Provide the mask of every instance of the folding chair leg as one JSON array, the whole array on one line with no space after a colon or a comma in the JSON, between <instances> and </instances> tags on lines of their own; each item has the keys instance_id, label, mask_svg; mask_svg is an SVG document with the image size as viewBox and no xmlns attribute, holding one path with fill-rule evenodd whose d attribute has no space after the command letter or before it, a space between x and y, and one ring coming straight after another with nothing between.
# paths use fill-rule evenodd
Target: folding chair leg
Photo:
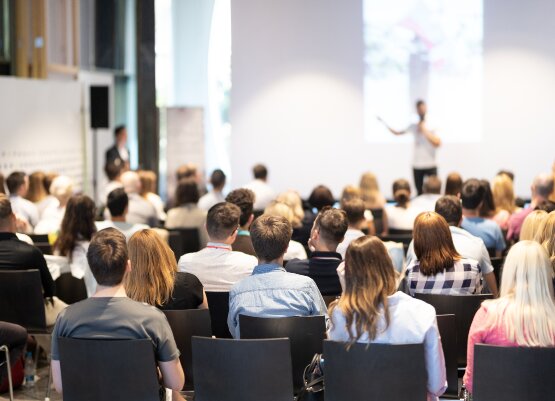
<instances>
[{"instance_id":1,"label":"folding chair leg","mask_svg":"<svg viewBox=\"0 0 555 401\"><path fill-rule=\"evenodd\" d=\"M8 375L9 395L9 397L10 401L14 401L13 391L13 387L12 376L10 358L8 346L4 345L0 347L0 350L5 352L6 362L7 371Z\"/></svg>"}]
</instances>

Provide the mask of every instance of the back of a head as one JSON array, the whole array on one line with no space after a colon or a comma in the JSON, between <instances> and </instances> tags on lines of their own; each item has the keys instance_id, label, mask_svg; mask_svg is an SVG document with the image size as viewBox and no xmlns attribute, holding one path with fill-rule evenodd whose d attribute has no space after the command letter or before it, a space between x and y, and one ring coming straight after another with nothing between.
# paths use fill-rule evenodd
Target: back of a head
<instances>
[{"instance_id":1,"label":"back of a head","mask_svg":"<svg viewBox=\"0 0 555 401\"><path fill-rule=\"evenodd\" d=\"M4 194L0 194L0 230L3 230L2 231L7 229L10 222L9 221L13 213L11 207L11 203L8 197Z\"/></svg>"},{"instance_id":2,"label":"back of a head","mask_svg":"<svg viewBox=\"0 0 555 401\"><path fill-rule=\"evenodd\" d=\"M547 250L555 271L555 211L553 211L548 214L540 221L539 226L535 234L534 239L539 243Z\"/></svg>"},{"instance_id":3,"label":"back of a head","mask_svg":"<svg viewBox=\"0 0 555 401\"><path fill-rule=\"evenodd\" d=\"M114 136L117 140L118 139L120 135L124 133L126 130L126 126L124 125L119 125L115 127L114 132Z\"/></svg>"},{"instance_id":4,"label":"back of a head","mask_svg":"<svg viewBox=\"0 0 555 401\"><path fill-rule=\"evenodd\" d=\"M125 280L125 286L127 294L130 298L140 302L144 302L150 305L157 306L163 306L170 298L174 287L175 277L177 270L177 266L176 259L173 252L165 241L153 229L145 229L137 232L129 239L128 246L129 258L132 268Z\"/></svg>"},{"instance_id":5,"label":"back of a head","mask_svg":"<svg viewBox=\"0 0 555 401\"><path fill-rule=\"evenodd\" d=\"M547 219L548 213L542 210L535 210L530 213L524 220L520 231L519 240L534 240L544 220Z\"/></svg>"},{"instance_id":6,"label":"back of a head","mask_svg":"<svg viewBox=\"0 0 555 401\"><path fill-rule=\"evenodd\" d=\"M293 211L290 206L283 202L276 201L272 201L264 210L264 215L280 216L285 218L292 224L294 220L294 215Z\"/></svg>"},{"instance_id":7,"label":"back of a head","mask_svg":"<svg viewBox=\"0 0 555 401\"><path fill-rule=\"evenodd\" d=\"M318 185L320 186L315 187L311 193L308 200L311 206L315 208L319 211L323 209L324 207L329 206L329 207L334 206L335 200L331 191L329 188L323 185Z\"/></svg>"},{"instance_id":8,"label":"back of a head","mask_svg":"<svg viewBox=\"0 0 555 401\"><path fill-rule=\"evenodd\" d=\"M337 247L337 245L343 241L346 232L348 228L347 214L344 210L332 208L324 208L317 216L314 223L314 227L319 230L320 238L332 247Z\"/></svg>"},{"instance_id":9,"label":"back of a head","mask_svg":"<svg viewBox=\"0 0 555 401\"><path fill-rule=\"evenodd\" d=\"M515 177L513 172L508 170L501 170L496 174L499 175L506 175L510 180L514 182L514 179Z\"/></svg>"},{"instance_id":10,"label":"back of a head","mask_svg":"<svg viewBox=\"0 0 555 401\"><path fill-rule=\"evenodd\" d=\"M364 215L365 211L365 207L364 202L361 198L353 198L348 200L343 201L341 208L345 211L347 219L349 225L356 225L365 219Z\"/></svg>"},{"instance_id":11,"label":"back of a head","mask_svg":"<svg viewBox=\"0 0 555 401\"><path fill-rule=\"evenodd\" d=\"M104 167L104 171L109 181L113 181L117 180L120 175L122 174L123 168L123 164L118 164L110 162L106 163Z\"/></svg>"},{"instance_id":12,"label":"back of a head","mask_svg":"<svg viewBox=\"0 0 555 401\"><path fill-rule=\"evenodd\" d=\"M228 202L221 202L210 208L207 214L206 224L206 228L209 236L212 241L218 240L222 241L226 239L234 233L234 231L238 229L240 216L241 216L241 211L238 206Z\"/></svg>"},{"instance_id":13,"label":"back of a head","mask_svg":"<svg viewBox=\"0 0 555 401\"><path fill-rule=\"evenodd\" d=\"M241 188L231 191L226 197L226 201L239 207L241 213L239 225L245 226L249 220L253 213L254 202L255 200L255 195L253 191L245 188Z\"/></svg>"},{"instance_id":14,"label":"back of a head","mask_svg":"<svg viewBox=\"0 0 555 401\"><path fill-rule=\"evenodd\" d=\"M141 195L145 195L149 193L157 193L157 177L155 171L146 170L142 170L138 172L139 178L141 182Z\"/></svg>"},{"instance_id":15,"label":"back of a head","mask_svg":"<svg viewBox=\"0 0 555 401\"><path fill-rule=\"evenodd\" d=\"M402 207L406 207L407 203L409 202L411 193L410 184L407 180L403 179L397 179L393 184L393 196L398 206Z\"/></svg>"},{"instance_id":16,"label":"back of a head","mask_svg":"<svg viewBox=\"0 0 555 401\"><path fill-rule=\"evenodd\" d=\"M256 179L265 180L267 179L268 173L267 168L262 164L258 164L254 166L252 170L254 178Z\"/></svg>"},{"instance_id":17,"label":"back of a head","mask_svg":"<svg viewBox=\"0 0 555 401\"><path fill-rule=\"evenodd\" d=\"M212 172L210 179L210 182L212 186L215 190L222 190L224 187L226 183L226 176L224 172L220 169L217 169Z\"/></svg>"},{"instance_id":18,"label":"back of a head","mask_svg":"<svg viewBox=\"0 0 555 401\"><path fill-rule=\"evenodd\" d=\"M29 188L26 197L29 201L34 202L38 202L45 198L48 194L44 186L45 174L41 171L37 171L29 174Z\"/></svg>"},{"instance_id":19,"label":"back of a head","mask_svg":"<svg viewBox=\"0 0 555 401\"><path fill-rule=\"evenodd\" d=\"M250 228L250 232L253 246L258 259L264 261L268 262L276 260L283 256L287 250L291 238L292 226L286 218L280 216L266 215L262 215L254 221Z\"/></svg>"},{"instance_id":20,"label":"back of a head","mask_svg":"<svg viewBox=\"0 0 555 401\"><path fill-rule=\"evenodd\" d=\"M112 217L119 217L123 216L125 211L128 206L129 200L127 194L123 188L116 188L108 194L107 201L107 207Z\"/></svg>"},{"instance_id":21,"label":"back of a head","mask_svg":"<svg viewBox=\"0 0 555 401\"><path fill-rule=\"evenodd\" d=\"M58 200L67 198L71 196L73 192L73 181L70 177L61 175L63 176L57 176L52 182L50 186L50 194L57 198Z\"/></svg>"},{"instance_id":22,"label":"back of a head","mask_svg":"<svg viewBox=\"0 0 555 401\"><path fill-rule=\"evenodd\" d=\"M62 256L70 256L74 248L77 241L82 240L89 241L96 230L95 221L95 205L93 200L89 197L85 195L74 195L68 201L63 219L61 224L60 233L55 245Z\"/></svg>"},{"instance_id":23,"label":"back of a head","mask_svg":"<svg viewBox=\"0 0 555 401\"><path fill-rule=\"evenodd\" d=\"M198 171L196 164L192 163L188 163L178 167L176 171L176 177L178 181L185 178L192 178L196 180Z\"/></svg>"},{"instance_id":24,"label":"back of a head","mask_svg":"<svg viewBox=\"0 0 555 401\"><path fill-rule=\"evenodd\" d=\"M462 208L460 200L458 197L451 195L443 196L436 201L435 208L435 212L444 218L450 226L458 226L462 218Z\"/></svg>"},{"instance_id":25,"label":"back of a head","mask_svg":"<svg viewBox=\"0 0 555 401\"><path fill-rule=\"evenodd\" d=\"M184 178L179 181L175 191L175 204L181 206L190 203L196 204L199 200L200 196L198 187L197 183L194 179L189 177L190 178Z\"/></svg>"},{"instance_id":26,"label":"back of a head","mask_svg":"<svg viewBox=\"0 0 555 401\"><path fill-rule=\"evenodd\" d=\"M87 253L87 260L91 271L98 285L112 287L121 284L127 267L128 255L126 240L125 236L118 230L114 228L107 228L100 231L94 235L89 245Z\"/></svg>"},{"instance_id":27,"label":"back of a head","mask_svg":"<svg viewBox=\"0 0 555 401\"><path fill-rule=\"evenodd\" d=\"M553 191L554 185L553 175L544 173L539 175L534 179L533 186L533 192L534 196L543 198L544 199L548 199Z\"/></svg>"},{"instance_id":28,"label":"back of a head","mask_svg":"<svg viewBox=\"0 0 555 401\"><path fill-rule=\"evenodd\" d=\"M484 192L484 199L480 208L480 216L488 218L493 217L494 213L495 213L496 207L493 197L492 189L488 180L482 179L480 182L483 188Z\"/></svg>"},{"instance_id":29,"label":"back of a head","mask_svg":"<svg viewBox=\"0 0 555 401\"><path fill-rule=\"evenodd\" d=\"M474 210L479 208L482 203L484 199L485 194L485 190L483 186L479 180L471 178L464 182L461 194L462 207L469 210Z\"/></svg>"},{"instance_id":30,"label":"back of a head","mask_svg":"<svg viewBox=\"0 0 555 401\"><path fill-rule=\"evenodd\" d=\"M341 197L341 202L342 202L355 198L362 198L361 192L360 188L357 187L352 185L347 185L349 186L344 187Z\"/></svg>"},{"instance_id":31,"label":"back of a head","mask_svg":"<svg viewBox=\"0 0 555 401\"><path fill-rule=\"evenodd\" d=\"M1 172L0 174L0 194L5 194L5 181L4 176Z\"/></svg>"},{"instance_id":32,"label":"back of a head","mask_svg":"<svg viewBox=\"0 0 555 401\"><path fill-rule=\"evenodd\" d=\"M50 193L50 187L53 181L59 174L56 172L51 171L45 173L44 184L44 186L47 192Z\"/></svg>"},{"instance_id":33,"label":"back of a head","mask_svg":"<svg viewBox=\"0 0 555 401\"><path fill-rule=\"evenodd\" d=\"M502 312L503 316L501 322L509 339L520 345L542 347L554 345L555 331L555 308L553 286L553 269L546 251L541 245L534 241L520 241L511 248L504 263L500 289L500 300L508 303Z\"/></svg>"},{"instance_id":34,"label":"back of a head","mask_svg":"<svg viewBox=\"0 0 555 401\"><path fill-rule=\"evenodd\" d=\"M495 206L497 210L505 210L512 214L516 210L513 182L510 177L505 174L500 174L493 178L492 185L492 193Z\"/></svg>"},{"instance_id":35,"label":"back of a head","mask_svg":"<svg viewBox=\"0 0 555 401\"><path fill-rule=\"evenodd\" d=\"M456 172L451 172L447 177L445 187L445 195L450 195L457 196L461 193L463 184L463 182L462 178L460 174Z\"/></svg>"},{"instance_id":36,"label":"back of a head","mask_svg":"<svg viewBox=\"0 0 555 401\"><path fill-rule=\"evenodd\" d=\"M121 181L122 185L127 194L139 194L141 191L141 182L139 176L136 172L132 171L125 171L121 176Z\"/></svg>"},{"instance_id":37,"label":"back of a head","mask_svg":"<svg viewBox=\"0 0 555 401\"><path fill-rule=\"evenodd\" d=\"M441 192L442 183L438 176L434 175L425 178L423 185L423 193L426 194L440 194Z\"/></svg>"},{"instance_id":38,"label":"back of a head","mask_svg":"<svg viewBox=\"0 0 555 401\"><path fill-rule=\"evenodd\" d=\"M277 198L277 201L285 203L290 206L293 211L294 215L294 219L292 224L294 228L298 228L302 227L302 222L305 216L302 204L302 200L299 194L296 191L290 190L280 194Z\"/></svg>"},{"instance_id":39,"label":"back of a head","mask_svg":"<svg viewBox=\"0 0 555 401\"><path fill-rule=\"evenodd\" d=\"M415 254L419 262L421 273L427 276L435 275L454 265L455 261L459 260L460 256L455 249L450 230L446 221L440 214L433 212L423 212L416 217L414 225L413 237Z\"/></svg>"},{"instance_id":40,"label":"back of a head","mask_svg":"<svg viewBox=\"0 0 555 401\"><path fill-rule=\"evenodd\" d=\"M14 171L7 177L6 181L6 185L10 195L15 195L18 191L25 183L25 179L26 175L24 172L18 171Z\"/></svg>"}]
</instances>

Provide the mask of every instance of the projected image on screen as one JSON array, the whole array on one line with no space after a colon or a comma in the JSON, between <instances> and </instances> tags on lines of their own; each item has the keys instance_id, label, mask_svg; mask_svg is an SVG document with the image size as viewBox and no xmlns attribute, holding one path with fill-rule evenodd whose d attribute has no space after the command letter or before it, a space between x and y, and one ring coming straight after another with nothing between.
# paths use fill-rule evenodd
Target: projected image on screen
<instances>
[{"instance_id":1,"label":"projected image on screen","mask_svg":"<svg viewBox=\"0 0 555 401\"><path fill-rule=\"evenodd\" d=\"M410 123L417 122L414 104L417 99L424 99L428 105L428 123L445 142L469 142L480 141L482 134L481 102L482 86L482 53L483 25L482 0L466 0L462 1L438 0L364 0L365 70L364 88L365 94L365 136L369 142L388 142L400 140L389 133L378 120L378 116L397 130L405 129ZM407 142L413 138L406 137Z\"/></svg>"}]
</instances>

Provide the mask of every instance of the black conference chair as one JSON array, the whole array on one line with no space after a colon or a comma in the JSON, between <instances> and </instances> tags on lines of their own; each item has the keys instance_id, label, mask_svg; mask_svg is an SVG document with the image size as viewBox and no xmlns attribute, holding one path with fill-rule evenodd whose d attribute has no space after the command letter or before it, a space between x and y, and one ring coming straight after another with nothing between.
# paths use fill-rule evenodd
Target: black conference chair
<instances>
[{"instance_id":1,"label":"black conference chair","mask_svg":"<svg viewBox=\"0 0 555 401\"><path fill-rule=\"evenodd\" d=\"M10 360L10 354L8 346L0 344L0 352L3 352L5 357L4 359L0 359L0 369L4 369L4 365L6 365L5 370L6 368L8 380L8 386L9 400L14 401L13 386L12 374Z\"/></svg>"},{"instance_id":2,"label":"black conference chair","mask_svg":"<svg viewBox=\"0 0 555 401\"><path fill-rule=\"evenodd\" d=\"M457 353L457 344L456 317L452 314L447 315L437 315L437 321L445 360L446 372L448 387L446 391L441 398L459 399Z\"/></svg>"},{"instance_id":3,"label":"black conference chair","mask_svg":"<svg viewBox=\"0 0 555 401\"><path fill-rule=\"evenodd\" d=\"M229 292L206 292L207 300L209 307L213 335L219 338L232 338L227 322L229 310Z\"/></svg>"},{"instance_id":4,"label":"black conference chair","mask_svg":"<svg viewBox=\"0 0 555 401\"><path fill-rule=\"evenodd\" d=\"M494 273L496 280L498 288L499 288L501 280L503 263L504 259L501 257L490 257L491 261L494 271Z\"/></svg>"},{"instance_id":5,"label":"black conference chair","mask_svg":"<svg viewBox=\"0 0 555 401\"><path fill-rule=\"evenodd\" d=\"M473 401L545 401L555 399L555 348L502 347L480 344L476 344L474 354L473 395Z\"/></svg>"},{"instance_id":6,"label":"black conference chair","mask_svg":"<svg viewBox=\"0 0 555 401\"><path fill-rule=\"evenodd\" d=\"M372 344L354 343L348 351L345 343L324 340L325 401L425 401L427 397L427 374L425 365L424 348L422 344L391 345L387 344Z\"/></svg>"},{"instance_id":7,"label":"black conference chair","mask_svg":"<svg viewBox=\"0 0 555 401\"><path fill-rule=\"evenodd\" d=\"M293 393L292 376L289 339L237 340L193 337L192 341L193 351L193 368L195 376L195 401L293 401Z\"/></svg>"},{"instance_id":8,"label":"black conference chair","mask_svg":"<svg viewBox=\"0 0 555 401\"><path fill-rule=\"evenodd\" d=\"M196 228L181 228L177 229L170 229L168 242L170 247L174 253L177 262L181 256L188 253L196 252L200 250L200 245L199 230Z\"/></svg>"},{"instance_id":9,"label":"black conference chair","mask_svg":"<svg viewBox=\"0 0 555 401\"><path fill-rule=\"evenodd\" d=\"M324 301L326 305L326 307L329 307L330 304L337 299L341 298L339 297L341 296L333 295L327 295L323 296Z\"/></svg>"},{"instance_id":10,"label":"black conference chair","mask_svg":"<svg viewBox=\"0 0 555 401\"><path fill-rule=\"evenodd\" d=\"M435 307L437 315L450 314L454 314L456 319L457 341L457 358L458 366L462 367L466 366L466 357L468 333L475 314L479 309L482 302L493 297L491 294L455 295L421 294L416 293L415 297L424 301Z\"/></svg>"},{"instance_id":11,"label":"black conference chair","mask_svg":"<svg viewBox=\"0 0 555 401\"><path fill-rule=\"evenodd\" d=\"M194 309L192 310L165 310L163 311L167 318L171 328L180 353L180 360L184 370L186 378L185 386L183 390L188 391L194 390L194 372L192 362L192 347L191 338L194 336L211 337L212 333L210 317L210 312L206 309Z\"/></svg>"},{"instance_id":12,"label":"black conference chair","mask_svg":"<svg viewBox=\"0 0 555 401\"><path fill-rule=\"evenodd\" d=\"M34 246L38 248L43 254L44 255L52 255L52 248L49 242L48 235L46 234L30 234L29 237L33 240Z\"/></svg>"},{"instance_id":13,"label":"black conference chair","mask_svg":"<svg viewBox=\"0 0 555 401\"><path fill-rule=\"evenodd\" d=\"M87 292L85 284L83 279L78 279L74 277L71 273L63 273L55 280L56 288L56 294L64 303L71 304L87 299Z\"/></svg>"},{"instance_id":14,"label":"black conference chair","mask_svg":"<svg viewBox=\"0 0 555 401\"><path fill-rule=\"evenodd\" d=\"M399 229L389 228L388 233L389 235L394 236L408 236L412 237L413 234L413 230L407 230Z\"/></svg>"},{"instance_id":15,"label":"black conference chair","mask_svg":"<svg viewBox=\"0 0 555 401\"><path fill-rule=\"evenodd\" d=\"M42 291L42 285L39 271L35 269L30 270L0 270L0 321L4 321L17 324L27 329L29 335L37 337L51 337L50 329L46 327L45 304ZM49 399L50 395L50 370L47 379L46 394L45 399Z\"/></svg>"},{"instance_id":16,"label":"black conference chair","mask_svg":"<svg viewBox=\"0 0 555 401\"><path fill-rule=\"evenodd\" d=\"M243 315L239 316L240 333L241 339L285 338L286 337L290 339L293 381L295 392L298 392L303 386L303 373L306 366L312 361L314 354L318 353L322 353L322 343L326 336L326 326L324 316L308 316L272 318L262 318Z\"/></svg>"},{"instance_id":17,"label":"black conference chair","mask_svg":"<svg viewBox=\"0 0 555 401\"><path fill-rule=\"evenodd\" d=\"M126 340L101 340L79 339L58 337L64 401L113 401L117 400L150 401L159 401L159 386L153 345L150 339Z\"/></svg>"},{"instance_id":18,"label":"black conference chair","mask_svg":"<svg viewBox=\"0 0 555 401\"><path fill-rule=\"evenodd\" d=\"M383 232L384 226L383 222L384 220L384 211L383 207L378 209L371 209L372 214L374 218L374 224L376 232L377 233L379 234Z\"/></svg>"}]
</instances>

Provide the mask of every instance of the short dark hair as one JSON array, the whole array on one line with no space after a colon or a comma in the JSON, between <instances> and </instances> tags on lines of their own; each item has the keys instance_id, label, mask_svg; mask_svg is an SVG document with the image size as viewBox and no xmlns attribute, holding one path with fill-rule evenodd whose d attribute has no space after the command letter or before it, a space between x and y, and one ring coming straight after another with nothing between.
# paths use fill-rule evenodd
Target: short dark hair
<instances>
[{"instance_id":1,"label":"short dark hair","mask_svg":"<svg viewBox=\"0 0 555 401\"><path fill-rule=\"evenodd\" d=\"M499 175L505 175L510 178L511 181L514 181L514 173L512 171L506 170L501 170L496 174Z\"/></svg>"},{"instance_id":2,"label":"short dark hair","mask_svg":"<svg viewBox=\"0 0 555 401\"><path fill-rule=\"evenodd\" d=\"M453 195L457 196L461 193L462 189L463 182L462 178L460 174L456 172L451 172L447 177L445 187L445 195Z\"/></svg>"},{"instance_id":3,"label":"short dark hair","mask_svg":"<svg viewBox=\"0 0 555 401\"><path fill-rule=\"evenodd\" d=\"M262 215L253 222L250 231L253 247L258 258L264 261L271 261L279 258L286 253L291 237L292 231L292 227L290 223L285 217L272 215Z\"/></svg>"},{"instance_id":4,"label":"short dark hair","mask_svg":"<svg viewBox=\"0 0 555 401\"><path fill-rule=\"evenodd\" d=\"M477 209L483 201L485 194L485 190L483 186L479 180L473 178L465 181L461 192L462 207L466 209Z\"/></svg>"},{"instance_id":5,"label":"short dark hair","mask_svg":"<svg viewBox=\"0 0 555 401\"><path fill-rule=\"evenodd\" d=\"M215 189L222 188L225 186L226 180L226 176L224 172L220 169L217 169L213 171L211 175L210 182Z\"/></svg>"},{"instance_id":6,"label":"short dark hair","mask_svg":"<svg viewBox=\"0 0 555 401\"><path fill-rule=\"evenodd\" d=\"M117 138L126 128L126 126L124 125L119 125L115 127L114 132L114 136Z\"/></svg>"},{"instance_id":7,"label":"short dark hair","mask_svg":"<svg viewBox=\"0 0 555 401\"><path fill-rule=\"evenodd\" d=\"M221 202L211 207L207 213L206 226L207 232L211 239L224 239L230 236L238 228L241 211L239 207L229 202Z\"/></svg>"},{"instance_id":8,"label":"short dark hair","mask_svg":"<svg viewBox=\"0 0 555 401\"><path fill-rule=\"evenodd\" d=\"M334 244L338 244L343 241L346 232L348 228L347 213L343 210L327 207L326 207L318 214L315 220L314 225L315 228L319 229L321 238L327 243Z\"/></svg>"},{"instance_id":9,"label":"short dark hair","mask_svg":"<svg viewBox=\"0 0 555 401\"><path fill-rule=\"evenodd\" d=\"M427 176L423 184L423 193L426 194L440 194L441 192L442 183L438 176L434 175L430 175L432 176Z\"/></svg>"},{"instance_id":10,"label":"short dark hair","mask_svg":"<svg viewBox=\"0 0 555 401\"><path fill-rule=\"evenodd\" d=\"M0 194L0 223L7 219L8 217L12 215L12 212L11 203L8 197L4 194Z\"/></svg>"},{"instance_id":11,"label":"short dark hair","mask_svg":"<svg viewBox=\"0 0 555 401\"><path fill-rule=\"evenodd\" d=\"M417 108L418 107L422 105L424 105L427 103L424 100L420 99L418 99L415 104Z\"/></svg>"},{"instance_id":12,"label":"short dark hair","mask_svg":"<svg viewBox=\"0 0 555 401\"><path fill-rule=\"evenodd\" d=\"M119 217L123 215L125 210L128 206L129 201L128 196L123 188L116 188L108 194L107 201L107 207L112 217Z\"/></svg>"},{"instance_id":13,"label":"short dark hair","mask_svg":"<svg viewBox=\"0 0 555 401\"><path fill-rule=\"evenodd\" d=\"M255 179L266 179L268 174L267 168L263 165L262 164L258 164L254 166L252 171Z\"/></svg>"},{"instance_id":14,"label":"short dark hair","mask_svg":"<svg viewBox=\"0 0 555 401\"><path fill-rule=\"evenodd\" d=\"M309 197L308 201L311 206L315 208L319 211L323 209L324 207L329 206L334 206L335 200L331 191L329 188L323 185L319 185L314 188Z\"/></svg>"},{"instance_id":15,"label":"short dark hair","mask_svg":"<svg viewBox=\"0 0 555 401\"><path fill-rule=\"evenodd\" d=\"M461 220L462 216L462 208L460 199L458 197L451 195L445 195L440 198L436 201L435 208L435 212L442 216L447 222L451 226L458 226Z\"/></svg>"},{"instance_id":16,"label":"short dark hair","mask_svg":"<svg viewBox=\"0 0 555 401\"><path fill-rule=\"evenodd\" d=\"M548 213L555 211L555 203L551 201L547 200L542 200L544 201L539 202L534 209L535 210L542 210L547 212Z\"/></svg>"},{"instance_id":17,"label":"short dark hair","mask_svg":"<svg viewBox=\"0 0 555 401\"><path fill-rule=\"evenodd\" d=\"M123 167L122 163L118 164L111 162L107 162L104 167L104 171L107 177L110 181L113 181L122 173Z\"/></svg>"},{"instance_id":18,"label":"short dark hair","mask_svg":"<svg viewBox=\"0 0 555 401\"><path fill-rule=\"evenodd\" d=\"M360 198L352 198L342 202L342 206L341 208L345 211L348 223L352 225L356 224L365 219L364 215L365 211L365 206L364 201Z\"/></svg>"},{"instance_id":19,"label":"short dark hair","mask_svg":"<svg viewBox=\"0 0 555 401\"><path fill-rule=\"evenodd\" d=\"M87 253L87 258L88 264L95 279L99 285L108 286L115 286L121 283L124 277L127 265L128 257L128 253L125 236L118 230L114 228L106 228L96 233L92 238Z\"/></svg>"},{"instance_id":20,"label":"short dark hair","mask_svg":"<svg viewBox=\"0 0 555 401\"><path fill-rule=\"evenodd\" d=\"M198 203L200 196L198 186L196 182L193 178L184 178L179 181L175 193L175 201L176 205L182 205L188 203Z\"/></svg>"},{"instance_id":21,"label":"short dark hair","mask_svg":"<svg viewBox=\"0 0 555 401\"><path fill-rule=\"evenodd\" d=\"M26 174L24 172L20 171L14 171L7 177L6 182L7 187L10 194L15 194L19 189L25 182L25 178Z\"/></svg>"},{"instance_id":22,"label":"short dark hair","mask_svg":"<svg viewBox=\"0 0 555 401\"><path fill-rule=\"evenodd\" d=\"M245 188L240 188L232 191L226 196L226 201L235 205L239 207L241 211L240 224L242 227L247 223L250 217L253 213L253 207L255 199L255 195L253 191Z\"/></svg>"}]
</instances>

